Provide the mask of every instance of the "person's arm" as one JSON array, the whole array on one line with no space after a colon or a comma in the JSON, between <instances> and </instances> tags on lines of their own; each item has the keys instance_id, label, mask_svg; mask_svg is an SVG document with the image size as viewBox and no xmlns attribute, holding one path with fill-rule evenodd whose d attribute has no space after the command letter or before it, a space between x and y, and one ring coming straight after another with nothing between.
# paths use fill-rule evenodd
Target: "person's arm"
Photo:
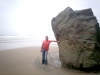
<instances>
[{"instance_id":1,"label":"person's arm","mask_svg":"<svg viewBox=\"0 0 100 75\"><path fill-rule=\"evenodd\" d=\"M58 42L59 44L59 41L50 41L53 42Z\"/></svg>"},{"instance_id":2,"label":"person's arm","mask_svg":"<svg viewBox=\"0 0 100 75\"><path fill-rule=\"evenodd\" d=\"M40 52L42 52L43 46L43 42L41 48Z\"/></svg>"}]
</instances>

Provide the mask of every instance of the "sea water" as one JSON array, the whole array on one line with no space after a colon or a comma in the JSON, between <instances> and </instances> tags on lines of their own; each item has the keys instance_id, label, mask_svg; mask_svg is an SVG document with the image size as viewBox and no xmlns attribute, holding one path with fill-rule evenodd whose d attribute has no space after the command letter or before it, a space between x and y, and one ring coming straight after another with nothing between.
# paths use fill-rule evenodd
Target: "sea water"
<instances>
[{"instance_id":1,"label":"sea water","mask_svg":"<svg viewBox=\"0 0 100 75\"><path fill-rule=\"evenodd\" d=\"M42 41L46 38L45 37L35 36L0 36L0 50L12 49L15 48L28 47L41 46L42 45ZM57 46L57 43L52 43L49 45L53 46ZM52 37L48 39L52 40L56 40L55 39L54 37Z\"/></svg>"}]
</instances>

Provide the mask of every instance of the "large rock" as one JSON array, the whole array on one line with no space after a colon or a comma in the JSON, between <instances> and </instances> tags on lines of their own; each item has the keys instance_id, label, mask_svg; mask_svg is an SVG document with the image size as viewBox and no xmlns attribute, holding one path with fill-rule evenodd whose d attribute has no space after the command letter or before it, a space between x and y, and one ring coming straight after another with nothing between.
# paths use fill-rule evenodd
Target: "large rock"
<instances>
[{"instance_id":1,"label":"large rock","mask_svg":"<svg viewBox=\"0 0 100 75\"><path fill-rule=\"evenodd\" d=\"M69 7L66 8L66 9L61 12L55 17L52 20L52 28L54 32L56 39L60 41L60 43L58 43L60 51L59 49L59 52L60 58L62 65L62 66L71 68L80 69L84 70L89 69L91 70L97 68L95 69L100 69L100 32L99 23L97 21L96 17L94 16L91 8L87 9L74 11Z\"/></svg>"}]
</instances>

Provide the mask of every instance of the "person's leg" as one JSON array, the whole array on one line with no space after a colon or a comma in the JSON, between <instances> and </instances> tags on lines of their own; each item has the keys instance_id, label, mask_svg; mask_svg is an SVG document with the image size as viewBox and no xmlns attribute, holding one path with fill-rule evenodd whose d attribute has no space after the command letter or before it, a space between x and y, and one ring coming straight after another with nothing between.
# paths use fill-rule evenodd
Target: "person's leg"
<instances>
[{"instance_id":1,"label":"person's leg","mask_svg":"<svg viewBox=\"0 0 100 75\"><path fill-rule=\"evenodd\" d=\"M48 51L45 51L45 65L48 64L47 59Z\"/></svg>"},{"instance_id":2,"label":"person's leg","mask_svg":"<svg viewBox=\"0 0 100 75\"><path fill-rule=\"evenodd\" d=\"M46 51L42 50L42 64L46 63L45 62L45 52Z\"/></svg>"}]
</instances>

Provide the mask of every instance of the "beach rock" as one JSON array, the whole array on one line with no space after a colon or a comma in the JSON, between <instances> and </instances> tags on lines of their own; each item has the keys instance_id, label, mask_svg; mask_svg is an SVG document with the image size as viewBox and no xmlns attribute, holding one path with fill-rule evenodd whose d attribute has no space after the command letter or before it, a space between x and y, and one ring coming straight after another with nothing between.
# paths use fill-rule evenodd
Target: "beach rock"
<instances>
[{"instance_id":1,"label":"beach rock","mask_svg":"<svg viewBox=\"0 0 100 75\"><path fill-rule=\"evenodd\" d=\"M56 39L60 41L60 43L58 43L59 47L59 55L62 65L62 66L70 68L78 69L83 70L88 70L93 71L91 70L96 70L100 69L100 31L99 24L96 18L93 13L91 8L82 10L75 10L75 12L72 8L68 7L66 9L61 12L55 17L52 20L52 27L54 34L56 38Z\"/></svg>"}]
</instances>

